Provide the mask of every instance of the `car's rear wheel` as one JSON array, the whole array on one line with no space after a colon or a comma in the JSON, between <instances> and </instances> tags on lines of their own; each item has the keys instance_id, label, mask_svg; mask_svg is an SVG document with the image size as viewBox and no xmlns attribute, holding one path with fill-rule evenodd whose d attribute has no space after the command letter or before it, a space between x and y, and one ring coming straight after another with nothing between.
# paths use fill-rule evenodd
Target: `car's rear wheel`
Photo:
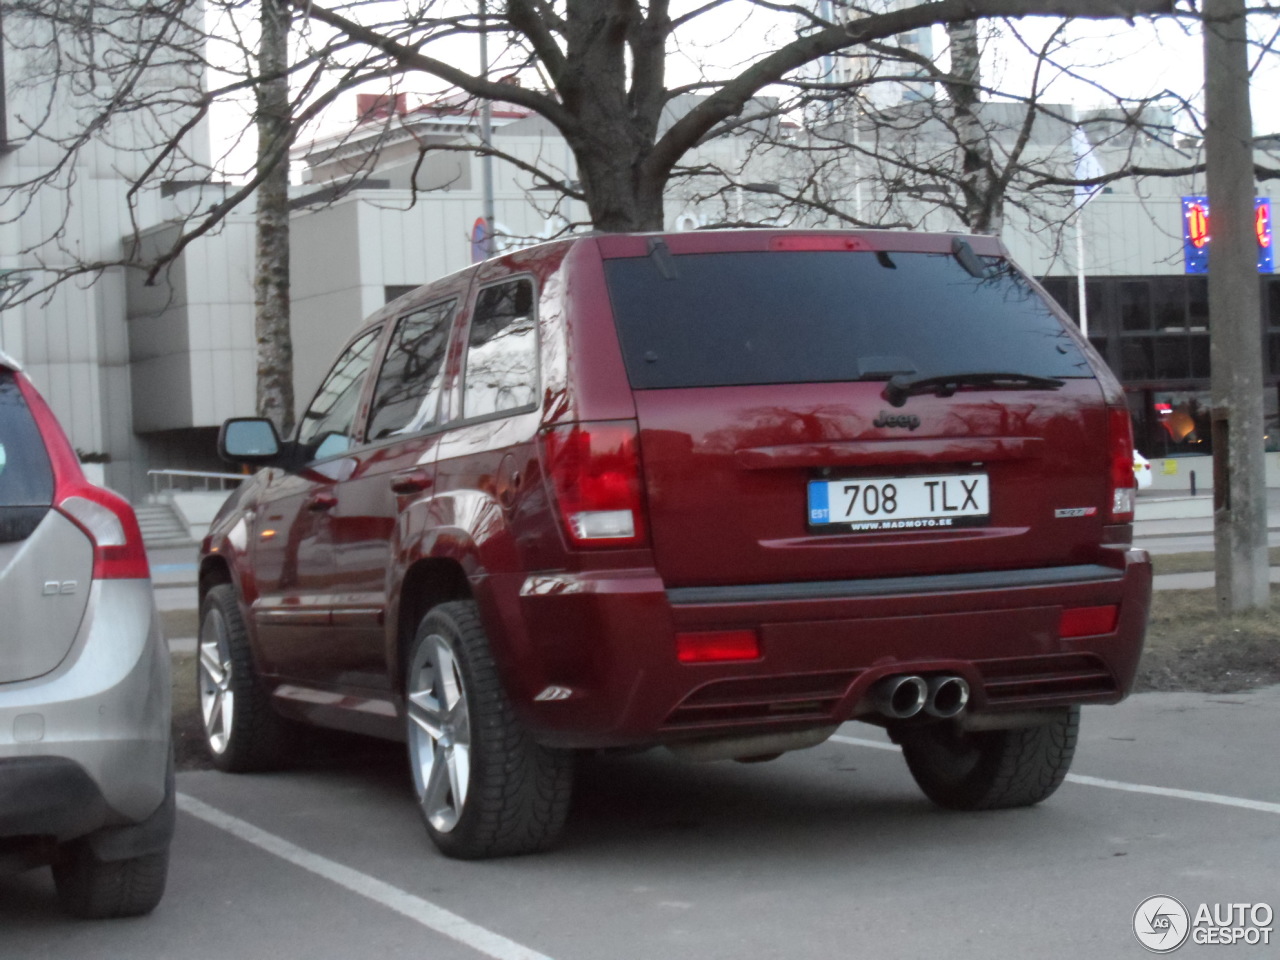
<instances>
[{"instance_id":1,"label":"car's rear wheel","mask_svg":"<svg viewBox=\"0 0 1280 960\"><path fill-rule=\"evenodd\" d=\"M405 685L407 735L411 772L419 809L432 840L447 856L469 859L525 854L549 847L560 835L567 815L573 776L572 753L540 747L514 714L501 683L488 642L473 602L457 601L438 605L423 618L408 654Z\"/></svg>"},{"instance_id":2,"label":"car's rear wheel","mask_svg":"<svg viewBox=\"0 0 1280 960\"><path fill-rule=\"evenodd\" d=\"M1061 785L1069 769L1077 742L1080 712L1077 706L1062 709L1042 724L1006 730L967 732L956 722L937 723L903 732L899 737L909 770L926 796L939 806L960 810L998 809L1032 805L1046 799Z\"/></svg>"},{"instance_id":3,"label":"car's rear wheel","mask_svg":"<svg viewBox=\"0 0 1280 960\"><path fill-rule=\"evenodd\" d=\"M230 772L260 771L280 765L287 749L290 729L287 722L272 709L268 695L254 667L246 629L233 585L223 584L209 589L203 604L199 638L197 681L207 748L214 764L219 769Z\"/></svg>"},{"instance_id":4,"label":"car's rear wheel","mask_svg":"<svg viewBox=\"0 0 1280 960\"><path fill-rule=\"evenodd\" d=\"M97 858L88 840L80 840L67 845L52 868L58 896L63 908L74 916L90 919L106 919L144 915L151 912L162 898L166 885L169 854L167 850L128 859L108 861Z\"/></svg>"}]
</instances>

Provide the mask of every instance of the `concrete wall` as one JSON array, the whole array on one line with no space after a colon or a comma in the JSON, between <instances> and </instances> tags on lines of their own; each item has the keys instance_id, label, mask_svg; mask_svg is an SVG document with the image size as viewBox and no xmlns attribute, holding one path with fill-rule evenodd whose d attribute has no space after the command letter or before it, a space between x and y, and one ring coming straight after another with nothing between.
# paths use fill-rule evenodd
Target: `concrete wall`
<instances>
[{"instance_id":1,"label":"concrete wall","mask_svg":"<svg viewBox=\"0 0 1280 960\"><path fill-rule=\"evenodd\" d=\"M331 203L295 212L291 222L292 323L295 371L295 396L299 414L304 411L342 345L372 312L385 305L387 287L421 285L470 266L472 225L484 214L477 168L463 181L475 185L467 190L455 186L424 194L405 189L364 189ZM548 202L539 203L530 178L509 164L495 162L495 218L499 230L520 239L499 242L499 246L523 244L558 232L565 223ZM542 135L504 140L503 147L534 161L552 149L567 150L561 139L549 144ZM377 174L395 182L407 179L406 171L395 165ZM579 203L565 209L570 217L586 216ZM478 159L459 153L455 160L478 166Z\"/></svg>"},{"instance_id":2,"label":"concrete wall","mask_svg":"<svg viewBox=\"0 0 1280 960\"><path fill-rule=\"evenodd\" d=\"M89 116L95 116L108 90L104 84L72 83L65 74L56 86L52 82L54 40L16 13L6 13L4 27L5 103L9 150L0 156L0 270L22 269L30 281L23 292L35 292L52 279L53 272L87 262L118 262L126 252L121 240L137 225L153 225L175 208L154 184L130 194L130 178L140 175L155 157L146 151L186 118L163 107L113 119L83 143L72 142ZM0 314L0 347L20 360L65 427L75 448L111 454L106 481L127 495L135 496L133 481L144 459L142 442L134 435L125 269L114 266L67 283L48 294L9 307ZM163 100L167 92L199 90L200 74L171 63L140 86ZM178 160L185 171L199 166L209 153L207 126L201 121L185 141ZM35 194L21 184L42 182ZM104 32L98 52L109 42ZM160 177L177 168L161 168Z\"/></svg>"}]
</instances>

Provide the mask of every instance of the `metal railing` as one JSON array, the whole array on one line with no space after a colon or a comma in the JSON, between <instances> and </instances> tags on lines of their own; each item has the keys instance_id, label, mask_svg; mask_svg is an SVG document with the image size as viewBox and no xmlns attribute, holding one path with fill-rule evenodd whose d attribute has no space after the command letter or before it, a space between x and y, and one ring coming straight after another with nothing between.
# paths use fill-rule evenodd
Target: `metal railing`
<instances>
[{"instance_id":1,"label":"metal railing","mask_svg":"<svg viewBox=\"0 0 1280 960\"><path fill-rule=\"evenodd\" d=\"M157 498L174 492L207 491L222 491L231 489L248 477L242 474L174 469L154 469L148 471L152 488L152 496Z\"/></svg>"}]
</instances>

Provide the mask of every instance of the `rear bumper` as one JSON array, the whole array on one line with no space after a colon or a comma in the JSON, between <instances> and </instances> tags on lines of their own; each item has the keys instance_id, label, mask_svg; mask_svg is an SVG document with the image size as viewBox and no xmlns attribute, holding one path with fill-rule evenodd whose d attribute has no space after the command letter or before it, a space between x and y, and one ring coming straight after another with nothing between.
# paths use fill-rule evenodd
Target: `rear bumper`
<instances>
[{"instance_id":1,"label":"rear bumper","mask_svg":"<svg viewBox=\"0 0 1280 960\"><path fill-rule=\"evenodd\" d=\"M956 673L969 680L972 713L1020 711L1073 704L1119 702L1130 690L1141 652L1151 596L1151 567L1146 551L1117 547L1114 566L1095 565L878 580L667 590L652 569L490 579L486 612L514 704L545 744L570 747L630 746L840 723L863 712L869 688L881 677L899 673ZM754 628L760 639L762 657L751 662L680 664L675 655L676 632ZM1117 627L1109 634L1071 638L1058 636L1063 607L1119 606Z\"/></svg>"},{"instance_id":2,"label":"rear bumper","mask_svg":"<svg viewBox=\"0 0 1280 960\"><path fill-rule=\"evenodd\" d=\"M149 580L95 581L80 631L66 659L50 674L27 681L0 685L0 837L43 835L64 841L105 829L150 823L165 800L171 770L169 657L159 629Z\"/></svg>"}]
</instances>

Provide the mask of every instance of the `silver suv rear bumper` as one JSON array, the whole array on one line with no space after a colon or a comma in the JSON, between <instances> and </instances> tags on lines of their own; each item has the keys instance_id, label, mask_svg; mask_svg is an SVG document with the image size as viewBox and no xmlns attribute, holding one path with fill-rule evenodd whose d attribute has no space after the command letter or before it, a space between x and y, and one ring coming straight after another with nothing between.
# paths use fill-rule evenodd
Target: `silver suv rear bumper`
<instances>
[{"instance_id":1,"label":"silver suv rear bumper","mask_svg":"<svg viewBox=\"0 0 1280 960\"><path fill-rule=\"evenodd\" d=\"M170 756L170 666L168 650L161 636L151 584L146 580L95 580L75 643L63 661L50 673L30 680L0 685L0 837L41 834L67 840L108 827L136 825L155 817L166 798Z\"/></svg>"}]
</instances>

